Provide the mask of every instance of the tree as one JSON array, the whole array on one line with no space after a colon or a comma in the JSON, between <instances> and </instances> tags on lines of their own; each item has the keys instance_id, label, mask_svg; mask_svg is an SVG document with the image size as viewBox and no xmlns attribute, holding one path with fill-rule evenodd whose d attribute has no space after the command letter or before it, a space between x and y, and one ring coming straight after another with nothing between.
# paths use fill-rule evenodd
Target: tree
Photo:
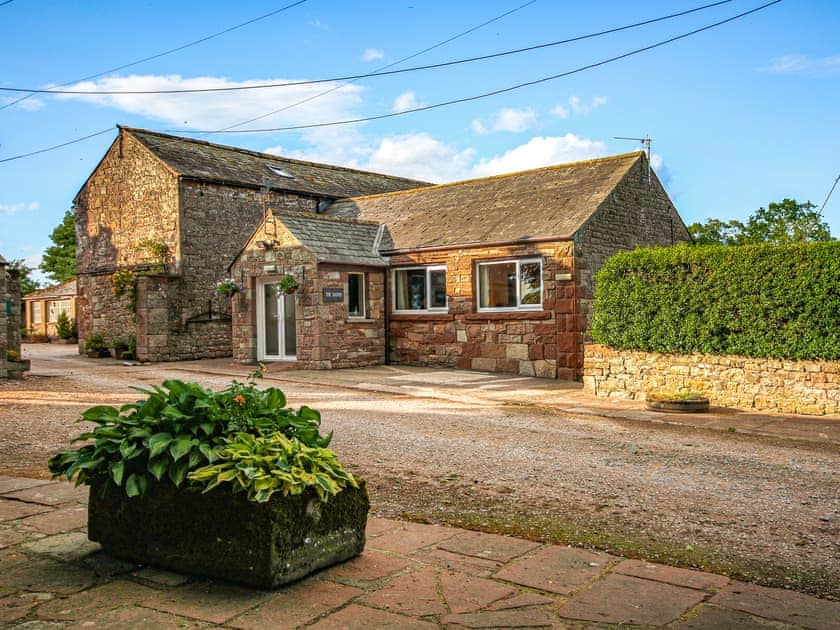
<instances>
[{"instance_id":1,"label":"tree","mask_svg":"<svg viewBox=\"0 0 840 630\"><path fill-rule=\"evenodd\" d=\"M795 200L786 198L780 202L771 202L767 208L761 207L751 215L745 224L735 220L725 222L718 219L709 218L705 223L695 223L687 227L696 244L714 244L737 245L767 243L782 244L786 243L833 240L827 223L822 221L815 204L809 202L799 203Z\"/></svg>"},{"instance_id":2,"label":"tree","mask_svg":"<svg viewBox=\"0 0 840 630\"><path fill-rule=\"evenodd\" d=\"M19 274L21 290L21 296L26 295L40 288L40 284L30 276L36 269L27 265L23 259L17 259L9 261L8 268L16 270Z\"/></svg>"},{"instance_id":3,"label":"tree","mask_svg":"<svg viewBox=\"0 0 840 630\"><path fill-rule=\"evenodd\" d=\"M76 254L75 223L73 214L68 210L65 214L63 220L53 231L50 237L54 244L48 247L44 253L40 269L57 282L63 282L76 276Z\"/></svg>"}]
</instances>

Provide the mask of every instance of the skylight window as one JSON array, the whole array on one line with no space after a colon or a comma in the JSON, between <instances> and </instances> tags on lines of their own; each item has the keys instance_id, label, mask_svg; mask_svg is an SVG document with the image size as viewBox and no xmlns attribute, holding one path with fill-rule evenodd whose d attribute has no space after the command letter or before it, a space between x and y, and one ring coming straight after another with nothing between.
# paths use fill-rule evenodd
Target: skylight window
<instances>
[{"instance_id":1,"label":"skylight window","mask_svg":"<svg viewBox=\"0 0 840 630\"><path fill-rule=\"evenodd\" d=\"M267 165L267 168L275 174L281 177L290 179L294 179L294 176L283 169L277 166Z\"/></svg>"}]
</instances>

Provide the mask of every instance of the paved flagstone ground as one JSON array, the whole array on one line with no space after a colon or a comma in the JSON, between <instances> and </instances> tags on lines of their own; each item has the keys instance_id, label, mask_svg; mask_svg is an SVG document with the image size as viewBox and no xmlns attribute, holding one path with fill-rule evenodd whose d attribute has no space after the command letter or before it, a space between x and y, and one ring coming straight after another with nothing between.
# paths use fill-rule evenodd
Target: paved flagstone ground
<instances>
[{"instance_id":1,"label":"paved flagstone ground","mask_svg":"<svg viewBox=\"0 0 840 630\"><path fill-rule=\"evenodd\" d=\"M85 534L87 489L60 482L0 476L0 627L43 628L176 628L199 627L252 628L524 628L528 627L597 628L632 625L677 628L840 628L840 604L788 591L734 582L723 576L626 559L606 554L451 528L374 518L368 521L368 545L362 556L321 572L301 582L269 592L127 563L105 555Z\"/></svg>"}]
</instances>

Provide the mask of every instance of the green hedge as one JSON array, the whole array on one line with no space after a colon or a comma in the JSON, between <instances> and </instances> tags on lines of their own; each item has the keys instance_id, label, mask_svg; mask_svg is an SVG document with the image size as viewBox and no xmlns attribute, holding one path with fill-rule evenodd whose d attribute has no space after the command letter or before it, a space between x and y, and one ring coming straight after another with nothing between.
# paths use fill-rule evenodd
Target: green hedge
<instances>
[{"instance_id":1,"label":"green hedge","mask_svg":"<svg viewBox=\"0 0 840 630\"><path fill-rule=\"evenodd\" d=\"M840 241L786 245L730 246L681 246L643 249L621 253L609 259L597 274L592 334L595 341L617 348L674 353L703 353L757 357L840 360Z\"/></svg>"}]
</instances>

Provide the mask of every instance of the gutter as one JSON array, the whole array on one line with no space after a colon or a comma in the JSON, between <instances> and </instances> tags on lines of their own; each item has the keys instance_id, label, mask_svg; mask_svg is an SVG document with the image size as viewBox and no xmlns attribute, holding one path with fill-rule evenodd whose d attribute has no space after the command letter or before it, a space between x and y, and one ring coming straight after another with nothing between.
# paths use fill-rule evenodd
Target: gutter
<instances>
[{"instance_id":1,"label":"gutter","mask_svg":"<svg viewBox=\"0 0 840 630\"><path fill-rule=\"evenodd\" d=\"M568 235L537 237L529 237L515 240L497 241L478 241L466 243L445 245L425 246L410 248L402 248L390 250L384 250L380 253L384 256L422 252L445 251L459 249L469 249L479 247L483 248L519 245L524 244L549 242L558 241L573 241L574 234Z\"/></svg>"}]
</instances>

